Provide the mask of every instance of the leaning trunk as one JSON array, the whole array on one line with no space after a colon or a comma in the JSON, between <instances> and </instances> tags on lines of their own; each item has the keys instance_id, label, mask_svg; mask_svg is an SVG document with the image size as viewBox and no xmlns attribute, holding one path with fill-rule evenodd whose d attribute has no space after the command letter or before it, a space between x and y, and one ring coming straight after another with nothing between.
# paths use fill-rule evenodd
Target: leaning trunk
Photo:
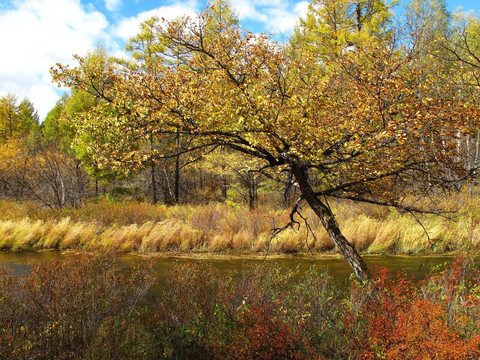
<instances>
[{"instance_id":1,"label":"leaning trunk","mask_svg":"<svg viewBox=\"0 0 480 360\"><path fill-rule=\"evenodd\" d=\"M352 268L355 274L359 280L363 281L369 279L369 272L365 263L353 246L342 234L334 215L329 207L322 202L314 192L308 181L308 178L306 169L299 166L294 166L293 171L303 197L315 213L320 219L324 227L335 245L345 258Z\"/></svg>"}]
</instances>

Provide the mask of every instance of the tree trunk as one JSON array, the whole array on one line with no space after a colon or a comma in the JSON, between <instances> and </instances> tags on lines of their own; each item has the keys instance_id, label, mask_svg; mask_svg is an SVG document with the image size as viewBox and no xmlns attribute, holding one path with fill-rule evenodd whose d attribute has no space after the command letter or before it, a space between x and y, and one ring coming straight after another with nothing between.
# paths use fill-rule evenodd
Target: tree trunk
<instances>
[{"instance_id":1,"label":"tree trunk","mask_svg":"<svg viewBox=\"0 0 480 360\"><path fill-rule=\"evenodd\" d=\"M155 175L156 170L156 166L155 161L152 160L151 167L151 179L152 197L152 201L155 205L158 201L157 197L156 174ZM154 150L154 146L153 137L150 137L150 150L152 151Z\"/></svg>"},{"instance_id":2,"label":"tree trunk","mask_svg":"<svg viewBox=\"0 0 480 360\"><path fill-rule=\"evenodd\" d=\"M175 174L174 193L174 200L175 204L178 204L179 202L180 182L180 155L178 155L176 156L175 167Z\"/></svg>"},{"instance_id":3,"label":"tree trunk","mask_svg":"<svg viewBox=\"0 0 480 360\"><path fill-rule=\"evenodd\" d=\"M473 163L473 167L477 167L479 165L477 165L479 160L480 150L480 131L477 131L476 138L475 149L475 153Z\"/></svg>"},{"instance_id":4,"label":"tree trunk","mask_svg":"<svg viewBox=\"0 0 480 360\"><path fill-rule=\"evenodd\" d=\"M174 198L171 189L170 180L166 165L163 169L164 171L164 177L165 181L164 192L164 203L167 204L172 204L172 201L174 201Z\"/></svg>"},{"instance_id":5,"label":"tree trunk","mask_svg":"<svg viewBox=\"0 0 480 360\"><path fill-rule=\"evenodd\" d=\"M221 167L220 184L221 192L223 200L224 201L228 200L228 195L227 190L228 192L228 185L227 178L225 174L226 169L226 165L222 163Z\"/></svg>"},{"instance_id":6,"label":"tree trunk","mask_svg":"<svg viewBox=\"0 0 480 360\"><path fill-rule=\"evenodd\" d=\"M61 208L65 207L66 201L66 195L65 182L61 170L58 170L58 175L59 177L61 194L60 199L60 208Z\"/></svg>"},{"instance_id":7,"label":"tree trunk","mask_svg":"<svg viewBox=\"0 0 480 360\"><path fill-rule=\"evenodd\" d=\"M152 200L153 204L156 204L158 202L157 195L157 191L155 169L155 164L156 163L152 162L151 167L151 173L152 191Z\"/></svg>"},{"instance_id":8,"label":"tree trunk","mask_svg":"<svg viewBox=\"0 0 480 360\"><path fill-rule=\"evenodd\" d=\"M248 200L249 208L250 210L254 210L256 206L257 196L257 180L253 174L249 172L246 175L246 183L248 191Z\"/></svg>"},{"instance_id":9,"label":"tree trunk","mask_svg":"<svg viewBox=\"0 0 480 360\"><path fill-rule=\"evenodd\" d=\"M75 160L75 172L77 188L75 200L75 207L79 207L80 206L82 201L85 196L85 183L83 173L81 166L81 162L79 160Z\"/></svg>"},{"instance_id":10,"label":"tree trunk","mask_svg":"<svg viewBox=\"0 0 480 360\"><path fill-rule=\"evenodd\" d=\"M356 24L357 30L359 33L362 29L362 9L361 4L358 0L356 6L355 12L356 10Z\"/></svg>"},{"instance_id":11,"label":"tree trunk","mask_svg":"<svg viewBox=\"0 0 480 360\"><path fill-rule=\"evenodd\" d=\"M179 152L180 152L181 139L181 135L179 131L180 130L177 130L176 139L176 150L178 154L176 155L175 162L175 177L174 200L175 204L179 204L179 200L180 178L180 156Z\"/></svg>"},{"instance_id":12,"label":"tree trunk","mask_svg":"<svg viewBox=\"0 0 480 360\"><path fill-rule=\"evenodd\" d=\"M314 192L308 180L307 170L301 166L295 165L292 169L303 197L315 213L320 219L324 227L335 245L345 258L352 268L355 274L360 281L368 280L369 276L369 271L365 263L353 246L343 235L333 214L329 207L322 202Z\"/></svg>"}]
</instances>

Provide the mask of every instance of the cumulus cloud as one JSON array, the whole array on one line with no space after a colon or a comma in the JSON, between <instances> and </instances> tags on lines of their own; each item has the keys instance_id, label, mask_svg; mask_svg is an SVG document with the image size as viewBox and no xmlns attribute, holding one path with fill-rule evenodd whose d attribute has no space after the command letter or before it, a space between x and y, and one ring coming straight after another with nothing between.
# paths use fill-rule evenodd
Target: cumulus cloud
<instances>
[{"instance_id":1,"label":"cumulus cloud","mask_svg":"<svg viewBox=\"0 0 480 360\"><path fill-rule=\"evenodd\" d=\"M268 20L265 25L268 30L275 33L288 33L292 31L298 21L300 17L304 17L307 12L309 2L303 1L294 5L293 8L278 7L267 9L268 16Z\"/></svg>"},{"instance_id":2,"label":"cumulus cloud","mask_svg":"<svg viewBox=\"0 0 480 360\"><path fill-rule=\"evenodd\" d=\"M26 96L33 102L42 120L61 94L50 79L49 69L57 63L72 64L72 54L84 55L100 43L105 45L113 55L124 56L122 49L126 42L140 30L140 23L154 16L161 18L170 19L185 15L192 17L206 5L207 0L174 0L163 6L128 17L119 18L117 12L123 5L123 0L103 0L107 11L116 12L116 24L109 23L106 16L94 8L93 3L82 0L4 0L0 6L0 44L2 51L0 58L0 96L10 93L14 94L20 99ZM286 0L231 0L232 7L246 28L253 31L267 30L276 33L289 33L293 28L299 16L305 15L308 5L308 1Z\"/></svg>"},{"instance_id":3,"label":"cumulus cloud","mask_svg":"<svg viewBox=\"0 0 480 360\"><path fill-rule=\"evenodd\" d=\"M231 0L231 5L235 12L238 16L240 20L252 20L262 22L267 22L268 18L266 14L262 13L256 6L255 1L249 0Z\"/></svg>"},{"instance_id":4,"label":"cumulus cloud","mask_svg":"<svg viewBox=\"0 0 480 360\"><path fill-rule=\"evenodd\" d=\"M122 4L122 0L106 0L105 3L106 9L109 11L114 11L118 10L121 6Z\"/></svg>"},{"instance_id":5,"label":"cumulus cloud","mask_svg":"<svg viewBox=\"0 0 480 360\"><path fill-rule=\"evenodd\" d=\"M307 11L309 2L308 1L292 2L285 0L231 0L232 7L238 15L240 20L246 20L261 23L260 27L274 33L288 33L292 31L299 17L305 15Z\"/></svg>"},{"instance_id":6,"label":"cumulus cloud","mask_svg":"<svg viewBox=\"0 0 480 360\"><path fill-rule=\"evenodd\" d=\"M113 33L125 41L137 34L140 28L141 23L155 16L159 18L164 18L168 20L171 20L184 15L194 17L197 10L197 3L194 1L186 1L188 2L178 3L167 6L159 7L150 11L142 12L135 16L122 19L115 27Z\"/></svg>"},{"instance_id":7,"label":"cumulus cloud","mask_svg":"<svg viewBox=\"0 0 480 360\"><path fill-rule=\"evenodd\" d=\"M42 121L47 113L52 109L55 104L59 99L59 95L55 88L49 83L44 82L40 82L31 86L28 90L26 96L34 105Z\"/></svg>"},{"instance_id":8,"label":"cumulus cloud","mask_svg":"<svg viewBox=\"0 0 480 360\"><path fill-rule=\"evenodd\" d=\"M65 63L71 62L73 53L83 54L94 47L97 42L106 41L107 37L105 32L108 26L108 22L102 13L92 10L88 10L81 5L80 0L22 0L14 2L7 10L0 12L0 32L2 36L0 42L3 54L0 58L0 95L10 92L14 93L20 98L28 96L38 110L42 119L55 103L53 94L55 90L49 79L49 68L58 62Z\"/></svg>"}]
</instances>

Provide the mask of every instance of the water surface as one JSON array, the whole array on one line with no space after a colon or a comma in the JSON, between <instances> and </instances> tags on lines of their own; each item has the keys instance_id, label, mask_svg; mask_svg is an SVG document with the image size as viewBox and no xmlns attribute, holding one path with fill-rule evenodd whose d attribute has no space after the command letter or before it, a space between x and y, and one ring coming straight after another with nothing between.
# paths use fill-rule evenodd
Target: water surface
<instances>
[{"instance_id":1,"label":"water surface","mask_svg":"<svg viewBox=\"0 0 480 360\"><path fill-rule=\"evenodd\" d=\"M346 261L339 256L269 256L265 258L258 256L221 256L215 255L184 257L150 256L146 257L131 255L124 255L121 260L127 264L132 264L152 259L155 271L161 283L165 279L172 268L179 265L188 263L209 264L222 272L241 271L245 266L257 264L276 264L282 269L293 269L297 267L301 270L307 270L313 265L318 269L327 271L335 279L341 280L348 278L351 274L351 269ZM433 256L401 255L392 255L370 256L362 256L371 270L376 266L385 266L394 272L405 271L408 276L413 276L417 279L423 279L428 272L434 267L450 263L454 257L450 255ZM29 267L34 264L42 264L57 260L63 260L76 255L69 253L50 251L44 252L0 252L0 266L10 266L17 275L28 272Z\"/></svg>"}]
</instances>

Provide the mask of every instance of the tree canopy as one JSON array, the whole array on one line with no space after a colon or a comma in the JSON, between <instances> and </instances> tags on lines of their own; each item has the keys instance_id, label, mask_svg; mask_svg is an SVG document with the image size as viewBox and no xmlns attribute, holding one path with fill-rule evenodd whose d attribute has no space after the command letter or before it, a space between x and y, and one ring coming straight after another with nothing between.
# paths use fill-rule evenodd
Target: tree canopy
<instances>
[{"instance_id":1,"label":"tree canopy","mask_svg":"<svg viewBox=\"0 0 480 360\"><path fill-rule=\"evenodd\" d=\"M139 145L138 140L156 136L181 133L192 137L187 150L209 149L220 146L257 158L260 164L257 170L280 180L293 173L301 195L300 201L306 201L319 217L330 236L360 279L368 278L368 269L354 248L342 234L328 203L328 198L340 198L398 207L408 211L429 211L404 202L414 183L416 193L443 187L474 174L476 169L466 169L460 157L457 137L474 131L479 113L476 97L465 96L456 83L445 81L440 88L435 71L436 61L417 63L419 52L414 48L405 47L388 24L390 20L388 8L383 1L313 1L305 20L300 23L290 43L285 46L264 35L255 35L243 29L234 21L222 21L224 12L216 11L217 1L196 18L181 18L171 21L150 20L142 26L144 36L138 35L132 44L144 54L129 62L104 61L100 67L79 57L79 66L72 69L59 64L52 71L55 81L75 89L91 93L100 100L80 116L77 140L95 148L94 157L100 164L128 170L172 154Z\"/></svg>"}]
</instances>

